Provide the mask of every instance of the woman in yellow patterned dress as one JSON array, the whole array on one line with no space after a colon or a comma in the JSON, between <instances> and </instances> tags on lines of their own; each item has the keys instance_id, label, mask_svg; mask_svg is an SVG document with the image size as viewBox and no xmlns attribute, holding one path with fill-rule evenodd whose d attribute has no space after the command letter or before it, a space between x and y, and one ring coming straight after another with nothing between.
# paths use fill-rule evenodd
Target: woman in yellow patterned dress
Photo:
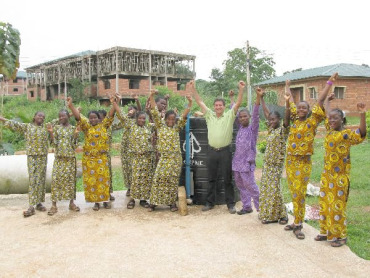
<instances>
[{"instance_id":1,"label":"woman in yellow patterned dress","mask_svg":"<svg viewBox=\"0 0 370 278\"><path fill-rule=\"evenodd\" d=\"M24 134L26 141L26 146L27 162L29 177L29 209L23 212L24 218L35 214L35 210L34 206L36 206L36 210L42 211L46 211L46 209L42 204L45 200L45 183L47 162L48 146L48 132L44 124L45 114L40 111L35 113L32 123L21 123L0 117L0 121L5 122L5 127L9 128L20 133Z\"/></svg>"},{"instance_id":2,"label":"woman in yellow patterned dress","mask_svg":"<svg viewBox=\"0 0 370 278\"><path fill-rule=\"evenodd\" d=\"M345 244L347 240L347 232L346 207L348 198L350 183L350 170L351 166L350 151L350 147L364 141L366 134L366 125L365 104L358 102L357 107L360 114L360 127L355 131L344 128L345 120L343 112L337 108L327 112L328 117L326 121L326 125L327 133L324 144L325 148L324 169L321 176L321 184L319 201L320 207L320 234L315 237L315 241L322 241L326 240L331 241L331 246L335 247L339 247Z\"/></svg>"},{"instance_id":3,"label":"woman in yellow patterned dress","mask_svg":"<svg viewBox=\"0 0 370 278\"><path fill-rule=\"evenodd\" d=\"M127 209L133 209L135 205L135 199L140 200L140 205L144 207L150 207L146 200L149 200L153 174L153 147L151 141L153 130L153 124L146 124L146 113L142 111L136 113L136 121L132 122L128 115L123 115L119 108L117 103L114 103L117 115L127 133L128 143L127 153L131 160L129 165L131 174L129 183L131 187L131 197L127 205Z\"/></svg>"},{"instance_id":4,"label":"woman in yellow patterned dress","mask_svg":"<svg viewBox=\"0 0 370 278\"><path fill-rule=\"evenodd\" d=\"M292 224L285 226L284 230L292 231L298 239L304 239L305 235L302 231L305 212L305 197L307 189L307 185L311 174L312 165L311 156L313 153L313 143L317 127L321 121L325 119L325 114L323 110L323 105L331 86L339 74L334 73L327 82L322 92L319 96L318 101L312 108L312 113L309 117L309 106L307 102L301 100L296 106L292 101L290 104L292 122L288 139L287 147L286 166L287 180L292 199L293 205L294 222ZM288 81L286 89L290 90ZM290 94L288 91L286 94Z\"/></svg>"},{"instance_id":5,"label":"woman in yellow patterned dress","mask_svg":"<svg viewBox=\"0 0 370 278\"><path fill-rule=\"evenodd\" d=\"M179 177L181 172L182 160L180 145L179 131L185 126L188 114L192 104L192 100L190 95L187 95L188 102L188 106L184 111L182 116L176 124L176 114L172 109L166 112L164 121L162 120L154 100L155 91L153 89L150 94L151 113L156 127L158 136L157 147L160 157L154 175L150 196L150 204L149 211L153 211L158 204L169 205L172 212L173 212L178 210L176 205Z\"/></svg>"},{"instance_id":6,"label":"woman in yellow patterned dress","mask_svg":"<svg viewBox=\"0 0 370 278\"><path fill-rule=\"evenodd\" d=\"M51 140L55 149L55 158L53 167L51 187L51 197L52 205L47 215L53 215L58 211L57 206L57 201L66 200L70 200L69 209L75 211L80 211L79 207L74 204L74 201L76 197L76 163L75 152L78 142L78 136L80 129L69 124L69 114L67 110L63 109L59 112L59 123L53 127L49 125L48 130L50 134Z\"/></svg>"},{"instance_id":7,"label":"woman in yellow patterned dress","mask_svg":"<svg viewBox=\"0 0 370 278\"><path fill-rule=\"evenodd\" d=\"M107 130L112 124L115 111L113 105L108 115L100 124L99 119L99 113L96 111L90 111L88 114L88 118L80 116L80 114L77 109L73 106L71 97L67 98L68 106L71 110L74 116L79 123L81 129L85 136L85 141L83 149L83 157L82 161L83 171L83 184L86 202L91 202L95 203L93 209L97 212L100 208L100 204L102 201L105 208L111 208L111 204L109 200L110 195L109 191L110 183L110 176L107 153L109 150L109 138L107 132ZM111 102L115 101L115 97L111 97Z\"/></svg>"}]
</instances>

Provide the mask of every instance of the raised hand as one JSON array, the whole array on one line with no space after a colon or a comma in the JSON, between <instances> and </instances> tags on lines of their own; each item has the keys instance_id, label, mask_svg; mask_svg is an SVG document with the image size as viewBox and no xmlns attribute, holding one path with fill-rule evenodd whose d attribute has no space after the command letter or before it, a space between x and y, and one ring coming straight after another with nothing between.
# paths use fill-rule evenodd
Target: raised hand
<instances>
[{"instance_id":1,"label":"raised hand","mask_svg":"<svg viewBox=\"0 0 370 278\"><path fill-rule=\"evenodd\" d=\"M167 93L164 97L165 100L168 100L170 97L169 93L168 95ZM158 91L157 92L158 94Z\"/></svg>"},{"instance_id":2,"label":"raised hand","mask_svg":"<svg viewBox=\"0 0 370 278\"><path fill-rule=\"evenodd\" d=\"M264 93L263 88L262 90L259 86L256 90L257 95L262 98L263 98Z\"/></svg>"},{"instance_id":3,"label":"raised hand","mask_svg":"<svg viewBox=\"0 0 370 278\"><path fill-rule=\"evenodd\" d=\"M133 97L133 98L136 102L138 99L138 95L135 94Z\"/></svg>"},{"instance_id":4,"label":"raised hand","mask_svg":"<svg viewBox=\"0 0 370 278\"><path fill-rule=\"evenodd\" d=\"M365 113L366 111L366 105L363 103L358 103L357 106L357 110L361 113Z\"/></svg>"},{"instance_id":5,"label":"raised hand","mask_svg":"<svg viewBox=\"0 0 370 278\"><path fill-rule=\"evenodd\" d=\"M233 90L230 90L228 94L230 98L234 97L235 94Z\"/></svg>"},{"instance_id":6,"label":"raised hand","mask_svg":"<svg viewBox=\"0 0 370 278\"><path fill-rule=\"evenodd\" d=\"M238 88L241 90L245 88L245 82L243 81L239 81Z\"/></svg>"},{"instance_id":7,"label":"raised hand","mask_svg":"<svg viewBox=\"0 0 370 278\"><path fill-rule=\"evenodd\" d=\"M335 95L333 91L332 93L329 93L331 94L327 97L329 102L330 101L331 101L335 99Z\"/></svg>"},{"instance_id":8,"label":"raised hand","mask_svg":"<svg viewBox=\"0 0 370 278\"><path fill-rule=\"evenodd\" d=\"M287 86L285 87L290 87L291 81L290 80L286 80L285 85Z\"/></svg>"},{"instance_id":9,"label":"raised hand","mask_svg":"<svg viewBox=\"0 0 370 278\"><path fill-rule=\"evenodd\" d=\"M150 94L150 96L154 96L154 95L158 94L158 90L154 89L151 89Z\"/></svg>"},{"instance_id":10,"label":"raised hand","mask_svg":"<svg viewBox=\"0 0 370 278\"><path fill-rule=\"evenodd\" d=\"M77 135L78 135L81 130L81 129L80 125L77 125L74 131L74 134Z\"/></svg>"},{"instance_id":11,"label":"raised hand","mask_svg":"<svg viewBox=\"0 0 370 278\"><path fill-rule=\"evenodd\" d=\"M73 101L71 97L67 97L67 103L69 107L72 105Z\"/></svg>"},{"instance_id":12,"label":"raised hand","mask_svg":"<svg viewBox=\"0 0 370 278\"><path fill-rule=\"evenodd\" d=\"M186 94L186 97L189 103L192 103L192 96L190 94Z\"/></svg>"},{"instance_id":13,"label":"raised hand","mask_svg":"<svg viewBox=\"0 0 370 278\"><path fill-rule=\"evenodd\" d=\"M51 133L53 132L53 127L49 122L46 127L47 127L47 131Z\"/></svg>"},{"instance_id":14,"label":"raised hand","mask_svg":"<svg viewBox=\"0 0 370 278\"><path fill-rule=\"evenodd\" d=\"M78 108L77 106L77 110L80 114L82 110L82 108L80 106Z\"/></svg>"},{"instance_id":15,"label":"raised hand","mask_svg":"<svg viewBox=\"0 0 370 278\"><path fill-rule=\"evenodd\" d=\"M338 76L338 72L334 73L329 79L329 81L333 82L337 80Z\"/></svg>"}]
</instances>

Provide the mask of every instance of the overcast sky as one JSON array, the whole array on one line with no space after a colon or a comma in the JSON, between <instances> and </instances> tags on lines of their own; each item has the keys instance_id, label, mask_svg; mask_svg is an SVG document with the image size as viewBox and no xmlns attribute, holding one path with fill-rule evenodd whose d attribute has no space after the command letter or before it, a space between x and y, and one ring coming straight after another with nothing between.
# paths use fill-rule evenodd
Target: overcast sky
<instances>
[{"instance_id":1,"label":"overcast sky","mask_svg":"<svg viewBox=\"0 0 370 278\"><path fill-rule=\"evenodd\" d=\"M248 39L250 44L273 55L277 74L299 68L304 69L338 63L370 64L369 4L365 1L356 1L348 2L327 0L295 1L260 0L256 1L239 0L217 1L187 0L130 0L106 0L102 1L66 0L18 0L14 1L2 1L0 8L0 21L8 22L20 31L22 40L20 60L22 68L87 50L95 51L117 46L145 49L196 55L196 66L197 78L208 79L213 67L222 68L222 63L227 57L227 52L236 48L242 48Z\"/></svg>"}]
</instances>

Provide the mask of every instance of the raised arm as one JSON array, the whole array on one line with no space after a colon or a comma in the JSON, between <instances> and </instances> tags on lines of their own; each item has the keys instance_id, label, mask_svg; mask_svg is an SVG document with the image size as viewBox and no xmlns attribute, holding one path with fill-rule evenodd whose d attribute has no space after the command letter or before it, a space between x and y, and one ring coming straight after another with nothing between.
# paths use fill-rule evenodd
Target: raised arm
<instances>
[{"instance_id":1,"label":"raised arm","mask_svg":"<svg viewBox=\"0 0 370 278\"><path fill-rule=\"evenodd\" d=\"M331 110L330 105L330 100L331 102L334 98L335 100L335 95L334 93L330 93L330 95L325 99L324 104L323 106L325 111L326 117L328 117Z\"/></svg>"},{"instance_id":2,"label":"raised arm","mask_svg":"<svg viewBox=\"0 0 370 278\"><path fill-rule=\"evenodd\" d=\"M290 90L289 91L285 91L284 100L285 98L285 113L283 121L283 125L286 129L290 124L290 99L292 98Z\"/></svg>"},{"instance_id":3,"label":"raised arm","mask_svg":"<svg viewBox=\"0 0 370 278\"><path fill-rule=\"evenodd\" d=\"M141 104L137 95L134 96L134 97L137 108L138 113L139 111L143 111L142 110Z\"/></svg>"},{"instance_id":4,"label":"raised arm","mask_svg":"<svg viewBox=\"0 0 370 278\"><path fill-rule=\"evenodd\" d=\"M270 111L267 106L264 99L262 97L261 102L264 114L266 120L268 120L269 114L270 116Z\"/></svg>"},{"instance_id":5,"label":"raised arm","mask_svg":"<svg viewBox=\"0 0 370 278\"><path fill-rule=\"evenodd\" d=\"M80 114L76 107L73 105L72 101L73 101L71 97L67 97L67 101L69 109L71 110L74 117L75 117L76 121L79 121L80 119Z\"/></svg>"},{"instance_id":6,"label":"raised arm","mask_svg":"<svg viewBox=\"0 0 370 278\"><path fill-rule=\"evenodd\" d=\"M114 94L110 94L112 95L109 95L110 103L111 101L112 106L108 114L109 117L112 118L113 118L116 111L116 109L114 105L115 102L117 105L117 98Z\"/></svg>"},{"instance_id":7,"label":"raised arm","mask_svg":"<svg viewBox=\"0 0 370 278\"><path fill-rule=\"evenodd\" d=\"M366 135L366 107L364 103L358 103L357 106L357 108L360 114L360 126L359 126L361 137L365 137Z\"/></svg>"},{"instance_id":8,"label":"raised arm","mask_svg":"<svg viewBox=\"0 0 370 278\"><path fill-rule=\"evenodd\" d=\"M151 109L153 109L157 106L156 105L155 101L154 96L156 92L156 91L152 89L150 92L149 101L149 102Z\"/></svg>"},{"instance_id":9,"label":"raised arm","mask_svg":"<svg viewBox=\"0 0 370 278\"><path fill-rule=\"evenodd\" d=\"M260 88L259 87L256 89L257 97L256 95L256 100L255 104L258 105L262 104L261 103L262 98L263 100L264 91Z\"/></svg>"},{"instance_id":10,"label":"raised arm","mask_svg":"<svg viewBox=\"0 0 370 278\"><path fill-rule=\"evenodd\" d=\"M236 102L234 106L233 107L234 113L236 114L242 102L244 87L245 89L245 85L244 81L239 81L239 86L238 84L239 90L238 97Z\"/></svg>"},{"instance_id":11,"label":"raised arm","mask_svg":"<svg viewBox=\"0 0 370 278\"><path fill-rule=\"evenodd\" d=\"M182 115L183 119L186 119L188 114L189 114L190 111L192 106L192 96L189 94L187 94L186 97L188 101L188 104L186 109L184 110Z\"/></svg>"},{"instance_id":12,"label":"raised arm","mask_svg":"<svg viewBox=\"0 0 370 278\"><path fill-rule=\"evenodd\" d=\"M189 85L191 92L193 95L198 105L201 109L202 113L205 114L208 109L208 108L203 101L199 95L195 87L195 83L192 79L192 81L190 81Z\"/></svg>"},{"instance_id":13,"label":"raised arm","mask_svg":"<svg viewBox=\"0 0 370 278\"><path fill-rule=\"evenodd\" d=\"M235 94L233 90L230 90L228 94L230 99L230 109L233 109L231 108L235 105L235 101L234 98Z\"/></svg>"},{"instance_id":14,"label":"raised arm","mask_svg":"<svg viewBox=\"0 0 370 278\"><path fill-rule=\"evenodd\" d=\"M338 73L336 72L330 77L325 86L322 93L319 96L318 101L318 105L322 108L324 108L324 102L327 97L328 94L331 87L338 77Z\"/></svg>"},{"instance_id":15,"label":"raised arm","mask_svg":"<svg viewBox=\"0 0 370 278\"><path fill-rule=\"evenodd\" d=\"M47 126L47 130L50 136L50 141L53 142L54 142L54 138L53 125L50 123L48 123Z\"/></svg>"},{"instance_id":16,"label":"raised arm","mask_svg":"<svg viewBox=\"0 0 370 278\"><path fill-rule=\"evenodd\" d=\"M285 85L285 95L288 96L289 94L290 98L289 96L288 101L292 102L293 104L294 102L294 101L290 88L291 81L290 80L286 80Z\"/></svg>"}]
</instances>

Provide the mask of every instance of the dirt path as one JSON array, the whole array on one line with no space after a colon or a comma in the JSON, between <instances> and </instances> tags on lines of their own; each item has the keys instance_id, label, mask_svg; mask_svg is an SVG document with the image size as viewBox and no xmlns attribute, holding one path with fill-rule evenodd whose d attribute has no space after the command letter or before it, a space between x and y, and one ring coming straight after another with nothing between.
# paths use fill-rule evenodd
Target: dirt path
<instances>
[{"instance_id":1,"label":"dirt path","mask_svg":"<svg viewBox=\"0 0 370 278\"><path fill-rule=\"evenodd\" d=\"M0 195L0 240L1 244L0 261L0 277L148 277L314 277L367 277L370 272L370 262L359 258L346 247L334 249L325 242L314 242L313 238L318 232L312 227L305 225L306 240L301 241L296 239L292 233L284 231L280 224L261 225L255 212L249 215L230 215L224 206L218 206L213 210L202 214L199 206L189 206L189 216L183 216L169 212L168 206L151 213L137 205L133 211L125 208L127 201L123 192L115 192L116 199L111 210L92 211L91 204L85 204L82 193L78 193L77 203L81 206L81 212L77 213L68 211L67 202L60 203L58 214L51 217L44 212L38 212L30 218L23 218L21 214L27 203L27 195ZM46 204L50 204L49 193Z\"/></svg>"}]
</instances>

